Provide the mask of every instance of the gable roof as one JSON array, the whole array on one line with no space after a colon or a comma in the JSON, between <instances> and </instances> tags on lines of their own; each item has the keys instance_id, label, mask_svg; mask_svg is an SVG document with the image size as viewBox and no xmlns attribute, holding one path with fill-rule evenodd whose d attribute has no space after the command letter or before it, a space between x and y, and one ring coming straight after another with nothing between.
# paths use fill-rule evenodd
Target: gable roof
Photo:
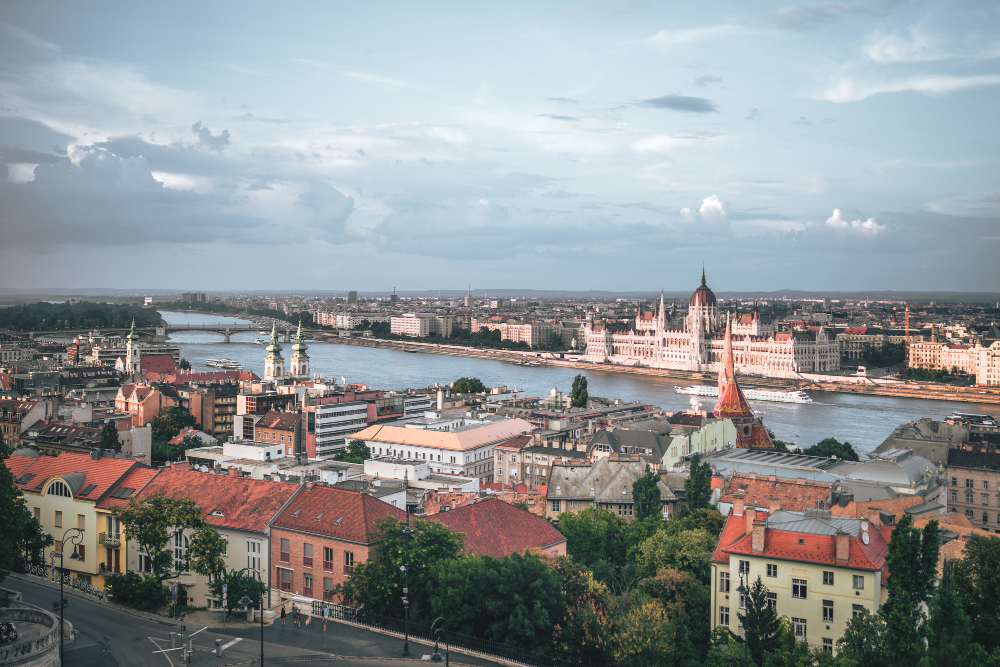
<instances>
[{"instance_id":1,"label":"gable roof","mask_svg":"<svg viewBox=\"0 0 1000 667\"><path fill-rule=\"evenodd\" d=\"M448 511L439 513L427 519L439 521L455 531L465 533L464 543L466 552L502 558L513 553L521 553L529 549L547 549L566 541L565 537L545 519L498 499L488 499Z\"/></svg>"},{"instance_id":2,"label":"gable roof","mask_svg":"<svg viewBox=\"0 0 1000 667\"><path fill-rule=\"evenodd\" d=\"M95 460L90 454L71 452L63 452L56 456L40 456L27 466L23 468L18 476L18 487L25 493L40 493L46 481L54 477L65 478L74 490L74 497L78 499L98 501L134 468L142 465L133 460L105 457Z\"/></svg>"},{"instance_id":3,"label":"gable roof","mask_svg":"<svg viewBox=\"0 0 1000 667\"><path fill-rule=\"evenodd\" d=\"M134 496L145 487L150 480L157 475L160 469L142 466L137 466L115 485L115 489L96 505L101 508L107 508L123 506Z\"/></svg>"},{"instance_id":4,"label":"gable roof","mask_svg":"<svg viewBox=\"0 0 1000 667\"><path fill-rule=\"evenodd\" d=\"M216 527L261 532L299 488L297 484L202 472L174 466L162 470L136 496L143 499L158 492L172 498L191 498L198 506L207 523Z\"/></svg>"},{"instance_id":5,"label":"gable roof","mask_svg":"<svg viewBox=\"0 0 1000 667\"><path fill-rule=\"evenodd\" d=\"M601 429L594 434L587 446L588 452L595 444L607 444L613 452L639 454L644 460L655 461L660 461L670 445L667 438L649 430L631 430L617 429L611 430Z\"/></svg>"},{"instance_id":6,"label":"gable roof","mask_svg":"<svg viewBox=\"0 0 1000 667\"><path fill-rule=\"evenodd\" d=\"M21 472L28 466L35 461L37 457L12 454L3 461L3 462L10 471L11 471L15 478L20 476Z\"/></svg>"},{"instance_id":7,"label":"gable roof","mask_svg":"<svg viewBox=\"0 0 1000 667\"><path fill-rule=\"evenodd\" d=\"M632 484L645 474L646 463L634 460L620 460L604 457L592 464L556 464L552 466L548 484L547 497L557 499L589 499L597 502L632 503ZM676 500L675 496L666 484L661 480L657 483L661 493L661 500L667 502Z\"/></svg>"},{"instance_id":8,"label":"gable roof","mask_svg":"<svg viewBox=\"0 0 1000 667\"><path fill-rule=\"evenodd\" d=\"M266 428L280 430L292 430L301 418L301 414L297 412L272 411L267 412L255 425L256 428Z\"/></svg>"},{"instance_id":9,"label":"gable roof","mask_svg":"<svg viewBox=\"0 0 1000 667\"><path fill-rule=\"evenodd\" d=\"M140 371L143 372L149 371L159 373L164 373L172 371L178 368L178 364L170 354L144 354L140 356Z\"/></svg>"},{"instance_id":10,"label":"gable roof","mask_svg":"<svg viewBox=\"0 0 1000 667\"><path fill-rule=\"evenodd\" d=\"M406 513L401 509L361 492L317 484L304 487L274 520L273 527L303 532L364 544L374 543L378 523L386 517L394 517L404 521Z\"/></svg>"},{"instance_id":11,"label":"gable roof","mask_svg":"<svg viewBox=\"0 0 1000 667\"><path fill-rule=\"evenodd\" d=\"M506 419L500 421L454 431L442 431L386 425L372 425L349 437L384 443L415 446L421 446L463 451L484 445L506 441L534 430L534 426L523 419Z\"/></svg>"},{"instance_id":12,"label":"gable roof","mask_svg":"<svg viewBox=\"0 0 1000 667\"><path fill-rule=\"evenodd\" d=\"M807 508L814 508L830 501L833 483L801 480L761 478L754 474L734 474L725 482L719 502L732 503L735 499L737 493L742 493L745 504L764 508L771 504L772 499L778 501L781 508L786 510L801 511Z\"/></svg>"}]
</instances>

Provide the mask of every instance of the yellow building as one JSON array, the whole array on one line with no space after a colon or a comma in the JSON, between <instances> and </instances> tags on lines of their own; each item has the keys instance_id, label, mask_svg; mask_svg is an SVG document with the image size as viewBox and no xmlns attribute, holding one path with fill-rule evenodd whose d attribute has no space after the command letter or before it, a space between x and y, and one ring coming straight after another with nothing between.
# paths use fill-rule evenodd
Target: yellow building
<instances>
[{"instance_id":1,"label":"yellow building","mask_svg":"<svg viewBox=\"0 0 1000 667\"><path fill-rule=\"evenodd\" d=\"M56 568L65 566L71 585L88 585L96 589L104 589L106 573L125 570L126 556L122 551L126 548L120 527L109 512L115 504L123 504L158 472L133 460L65 452L57 456L11 457L5 462L14 474L29 509L42 526L42 531L52 536L54 543L49 553L44 554L47 564ZM64 547L64 536L68 542Z\"/></svg>"},{"instance_id":2,"label":"yellow building","mask_svg":"<svg viewBox=\"0 0 1000 667\"><path fill-rule=\"evenodd\" d=\"M851 618L865 609L874 614L884 601L886 593L883 584L887 543L880 526L864 519L832 516L829 510L807 509L803 512L777 510L770 512L743 507L742 499L736 498L712 557L711 627L726 626L736 635L744 631L737 616L743 611L743 597L738 591L742 575L747 588L760 577L767 588L769 599L779 615L789 618L797 638L817 648L832 652Z\"/></svg>"}]
</instances>

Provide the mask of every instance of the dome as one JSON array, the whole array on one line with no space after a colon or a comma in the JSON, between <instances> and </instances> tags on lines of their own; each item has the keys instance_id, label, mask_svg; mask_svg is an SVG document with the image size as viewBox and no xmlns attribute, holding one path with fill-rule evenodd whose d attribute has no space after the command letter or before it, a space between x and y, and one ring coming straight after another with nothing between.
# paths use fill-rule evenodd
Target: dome
<instances>
[{"instance_id":1,"label":"dome","mask_svg":"<svg viewBox=\"0 0 1000 667\"><path fill-rule=\"evenodd\" d=\"M691 298L690 302L690 306L703 306L712 307L716 305L716 298L711 289L707 287L704 269L703 270L700 286L696 289Z\"/></svg>"}]
</instances>

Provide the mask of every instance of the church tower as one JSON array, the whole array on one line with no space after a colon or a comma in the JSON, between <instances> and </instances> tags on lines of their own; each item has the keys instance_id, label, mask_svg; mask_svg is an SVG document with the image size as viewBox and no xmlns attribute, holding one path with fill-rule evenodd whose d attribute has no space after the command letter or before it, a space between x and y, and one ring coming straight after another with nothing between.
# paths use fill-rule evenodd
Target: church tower
<instances>
[{"instance_id":1,"label":"church tower","mask_svg":"<svg viewBox=\"0 0 1000 667\"><path fill-rule=\"evenodd\" d=\"M266 349L268 354L265 360L265 375L264 379L269 382L281 380L284 376L284 366L283 359L280 353L282 347L279 342L276 327L276 322L273 322L270 343Z\"/></svg>"},{"instance_id":2,"label":"church tower","mask_svg":"<svg viewBox=\"0 0 1000 667\"><path fill-rule=\"evenodd\" d=\"M132 375L138 375L141 370L140 364L141 356L141 352L138 346L139 337L136 331L134 318L133 318L130 332L126 338L126 346L125 369L127 374Z\"/></svg>"},{"instance_id":3,"label":"church tower","mask_svg":"<svg viewBox=\"0 0 1000 667\"><path fill-rule=\"evenodd\" d=\"M303 339L302 330L302 324L300 319L295 341L293 345L293 353L290 358L290 374L293 379L308 379L310 375L309 364L309 358L306 352L307 346Z\"/></svg>"}]
</instances>

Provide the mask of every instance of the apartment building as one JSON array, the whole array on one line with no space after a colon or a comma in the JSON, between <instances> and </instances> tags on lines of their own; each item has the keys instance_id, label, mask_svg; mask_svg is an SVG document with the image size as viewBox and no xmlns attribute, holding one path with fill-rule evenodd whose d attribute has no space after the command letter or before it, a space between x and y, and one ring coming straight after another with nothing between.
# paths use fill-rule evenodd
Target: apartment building
<instances>
[{"instance_id":1,"label":"apartment building","mask_svg":"<svg viewBox=\"0 0 1000 667\"><path fill-rule=\"evenodd\" d=\"M546 494L546 516L553 519L565 511L577 511L589 507L598 507L609 511L630 522L634 515L633 484L645 474L647 464L637 457L625 459L604 457L589 464L555 464L552 468ZM677 517L677 498L662 480L657 483L661 494L661 511L664 518Z\"/></svg>"},{"instance_id":2,"label":"apartment building","mask_svg":"<svg viewBox=\"0 0 1000 667\"><path fill-rule=\"evenodd\" d=\"M875 613L884 601L885 591L883 584L890 529L879 524L877 519L832 516L830 510L808 508L801 512L777 509L771 512L744 506L741 498L736 498L711 559L711 628L726 626L736 635L744 633L737 614L744 608L745 600L738 590L741 574L748 588L759 576L768 589L768 599L779 615L789 617L796 638L824 651L833 652L850 619L864 610Z\"/></svg>"},{"instance_id":3,"label":"apartment building","mask_svg":"<svg viewBox=\"0 0 1000 667\"><path fill-rule=\"evenodd\" d=\"M391 316L390 321L390 330L392 334L414 337L426 337L433 334L443 337L450 337L456 319L451 315L438 315L431 313L407 313L400 316Z\"/></svg>"},{"instance_id":4,"label":"apartment building","mask_svg":"<svg viewBox=\"0 0 1000 667\"><path fill-rule=\"evenodd\" d=\"M946 477L949 483L947 502L947 507L950 512L964 514L975 527L1000 533L1000 454L992 448L982 445L958 444L949 448L947 458Z\"/></svg>"},{"instance_id":5,"label":"apartment building","mask_svg":"<svg viewBox=\"0 0 1000 667\"><path fill-rule=\"evenodd\" d=\"M352 435L365 427L369 421L369 416L375 412L375 405L365 401L348 401L350 402L317 405L311 409L315 415L315 457L321 459L333 457L338 451L345 449Z\"/></svg>"}]
</instances>

